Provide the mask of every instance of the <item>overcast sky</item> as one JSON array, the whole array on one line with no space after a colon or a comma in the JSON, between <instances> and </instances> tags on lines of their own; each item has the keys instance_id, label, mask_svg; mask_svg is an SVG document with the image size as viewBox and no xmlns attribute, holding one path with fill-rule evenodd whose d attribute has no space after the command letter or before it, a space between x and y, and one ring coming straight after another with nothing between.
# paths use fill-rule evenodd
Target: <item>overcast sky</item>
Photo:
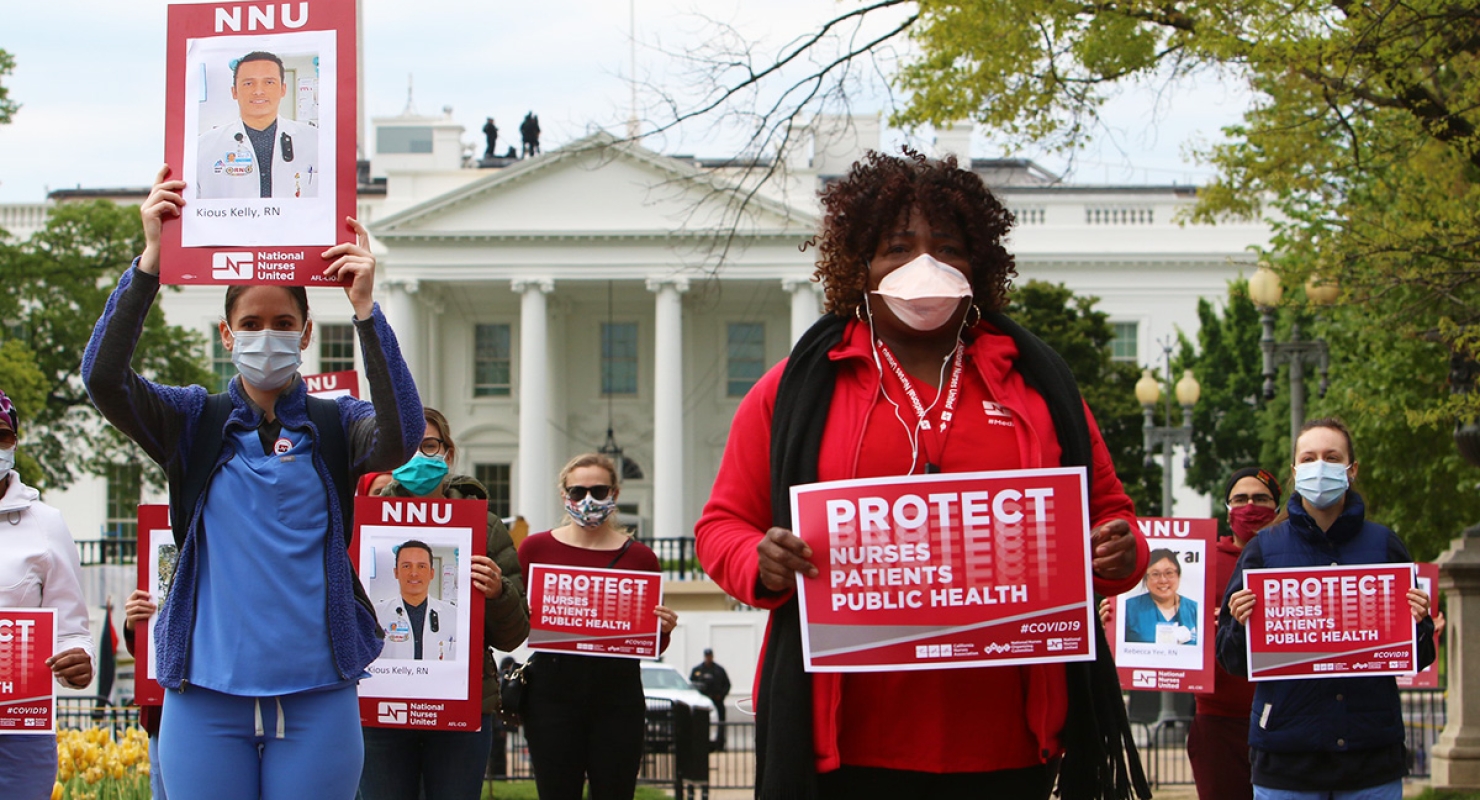
<instances>
[{"instance_id":1,"label":"overcast sky","mask_svg":"<svg viewBox=\"0 0 1480 800\"><path fill-rule=\"evenodd\" d=\"M494 116L501 129L501 150L527 110L538 113L549 149L600 126L621 134L630 109L628 3L620 0L428 0L363 0L367 110L370 117L397 115L406 107L408 77L413 82L415 109L423 114L439 114L447 105L481 153L483 118ZM10 126L0 126L0 202L40 202L49 188L145 186L163 159L166 7L164 0L5 0L0 6L0 45L17 59L16 71L5 80L12 99L23 105ZM1167 96L1132 90L1113 102L1105 114L1115 133L1078 157L1072 180L1091 183L1189 183L1205 180L1211 173L1182 157L1188 141L1218 139L1220 127L1239 119L1247 97L1209 78ZM637 76L681 90L687 84L668 53L694 46L712 34L694 10L730 23L748 39L773 49L855 2L848 0L636 0ZM651 143L664 152L714 156L732 155L740 140L704 127L691 125L676 136ZM865 92L855 99L855 110L886 110L883 94ZM1003 154L981 134L971 155L984 158ZM1064 169L1063 159L1026 152L1054 171Z\"/></svg>"}]
</instances>

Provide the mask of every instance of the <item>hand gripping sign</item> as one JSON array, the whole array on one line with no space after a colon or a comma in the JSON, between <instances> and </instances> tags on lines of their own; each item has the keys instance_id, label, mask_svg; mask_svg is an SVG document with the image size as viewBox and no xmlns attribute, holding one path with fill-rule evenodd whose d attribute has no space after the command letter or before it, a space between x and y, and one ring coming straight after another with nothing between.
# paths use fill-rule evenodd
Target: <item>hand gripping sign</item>
<instances>
[{"instance_id":1,"label":"hand gripping sign","mask_svg":"<svg viewBox=\"0 0 1480 800\"><path fill-rule=\"evenodd\" d=\"M485 596L472 587L471 557L486 554L488 504L482 500L374 496L355 498L355 534L350 546L351 556L385 637L381 656L368 667L370 676L359 685L361 721L364 726L429 730L478 730L481 719Z\"/></svg>"},{"instance_id":2,"label":"hand gripping sign","mask_svg":"<svg viewBox=\"0 0 1480 800\"><path fill-rule=\"evenodd\" d=\"M56 650L55 628L56 609L44 608L0 608L0 734L41 734L55 732L55 684L52 672L45 662Z\"/></svg>"},{"instance_id":3,"label":"hand gripping sign","mask_svg":"<svg viewBox=\"0 0 1480 800\"><path fill-rule=\"evenodd\" d=\"M530 650L628 658L658 658L661 637L661 621L652 610L662 602L662 579L660 574L626 570L572 567L533 563L528 567L531 628L528 644Z\"/></svg>"},{"instance_id":4,"label":"hand gripping sign","mask_svg":"<svg viewBox=\"0 0 1480 800\"><path fill-rule=\"evenodd\" d=\"M819 578L798 577L805 664L808 671L860 672L1091 660L1095 657L1085 471L1079 468L916 475L819 483L792 487L793 531L811 547Z\"/></svg>"},{"instance_id":5,"label":"hand gripping sign","mask_svg":"<svg viewBox=\"0 0 1480 800\"><path fill-rule=\"evenodd\" d=\"M181 220L164 226L160 264L163 283L315 285L332 283L320 274L328 266L319 253L338 242L355 241L343 220L356 214L356 3L352 0L295 0L291 2L219 2L170 4L168 11L165 151L174 178L186 181Z\"/></svg>"},{"instance_id":6,"label":"hand gripping sign","mask_svg":"<svg viewBox=\"0 0 1480 800\"><path fill-rule=\"evenodd\" d=\"M1414 674L1418 660L1415 624L1406 594L1416 581L1414 564L1371 564L1367 565L1246 570L1244 587L1254 592L1257 599L1245 628L1250 680L1299 679Z\"/></svg>"},{"instance_id":7,"label":"hand gripping sign","mask_svg":"<svg viewBox=\"0 0 1480 800\"><path fill-rule=\"evenodd\" d=\"M1217 521L1206 518L1140 518L1136 521L1152 555L1145 578L1136 588L1113 599L1114 618L1108 628L1122 689L1205 693L1213 688L1214 621L1221 587L1216 585L1212 558L1217 536Z\"/></svg>"}]
</instances>

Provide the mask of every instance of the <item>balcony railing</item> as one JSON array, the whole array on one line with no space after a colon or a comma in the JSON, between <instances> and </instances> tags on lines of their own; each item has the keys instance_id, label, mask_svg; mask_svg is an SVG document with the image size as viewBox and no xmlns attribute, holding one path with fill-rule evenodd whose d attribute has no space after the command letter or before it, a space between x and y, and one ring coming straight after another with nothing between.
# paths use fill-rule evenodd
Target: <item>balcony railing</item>
<instances>
[{"instance_id":1,"label":"balcony railing","mask_svg":"<svg viewBox=\"0 0 1480 800\"><path fill-rule=\"evenodd\" d=\"M695 550L695 540L690 537L650 538L639 537L639 541L651 548L659 559L661 570L666 580L708 580L699 563Z\"/></svg>"},{"instance_id":2,"label":"balcony railing","mask_svg":"<svg viewBox=\"0 0 1480 800\"><path fill-rule=\"evenodd\" d=\"M97 540L79 540L75 542L83 566L108 565L131 565L137 563L137 541L133 538L109 538Z\"/></svg>"}]
</instances>

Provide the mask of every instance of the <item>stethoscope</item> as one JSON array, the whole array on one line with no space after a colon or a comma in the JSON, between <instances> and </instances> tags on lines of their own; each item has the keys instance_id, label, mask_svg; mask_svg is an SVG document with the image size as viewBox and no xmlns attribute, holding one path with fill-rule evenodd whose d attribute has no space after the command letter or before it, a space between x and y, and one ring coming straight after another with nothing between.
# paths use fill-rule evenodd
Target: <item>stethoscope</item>
<instances>
[{"instance_id":1,"label":"stethoscope","mask_svg":"<svg viewBox=\"0 0 1480 800\"><path fill-rule=\"evenodd\" d=\"M429 628L432 633L438 633L440 629L439 618L438 612L434 609L430 609L428 613L429 621ZM398 616L404 616L405 612L403 607L398 605L396 611Z\"/></svg>"},{"instance_id":2,"label":"stethoscope","mask_svg":"<svg viewBox=\"0 0 1480 800\"><path fill-rule=\"evenodd\" d=\"M281 132L279 139L279 150L285 163L294 161L294 154L292 137L285 132ZM239 132L234 135L235 140L239 146L243 145L245 140L245 136L243 132Z\"/></svg>"}]
</instances>

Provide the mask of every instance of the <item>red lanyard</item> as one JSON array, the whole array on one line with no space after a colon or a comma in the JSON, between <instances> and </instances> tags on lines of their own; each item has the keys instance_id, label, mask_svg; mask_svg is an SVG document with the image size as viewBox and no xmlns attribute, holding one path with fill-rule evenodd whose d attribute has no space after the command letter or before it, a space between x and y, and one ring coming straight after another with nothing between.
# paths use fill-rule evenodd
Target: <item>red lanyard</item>
<instances>
[{"instance_id":1,"label":"red lanyard","mask_svg":"<svg viewBox=\"0 0 1480 800\"><path fill-rule=\"evenodd\" d=\"M928 410L924 407L912 382L884 342L879 339L877 347L901 384L916 416L917 424L914 431L907 430L907 435L913 448L922 447L925 451L927 473L940 473L940 462L959 395L963 366L963 348L958 344L953 354L951 376L944 390L945 397L938 425L933 426L927 416ZM917 459L918 455L912 451L912 458ZM912 459L911 473L915 467Z\"/></svg>"}]
</instances>

